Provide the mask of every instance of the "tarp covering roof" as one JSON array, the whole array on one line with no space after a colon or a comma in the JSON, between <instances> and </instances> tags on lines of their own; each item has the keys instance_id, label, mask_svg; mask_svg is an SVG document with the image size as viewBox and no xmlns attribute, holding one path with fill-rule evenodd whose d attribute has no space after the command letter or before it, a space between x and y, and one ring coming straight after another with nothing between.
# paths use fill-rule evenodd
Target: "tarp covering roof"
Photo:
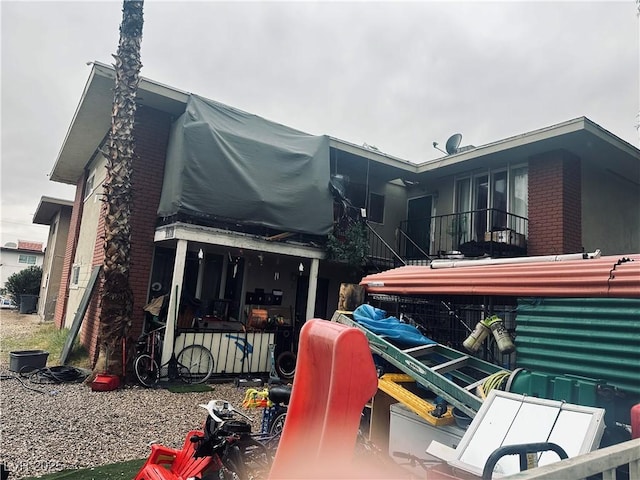
<instances>
[{"instance_id":1,"label":"tarp covering roof","mask_svg":"<svg viewBox=\"0 0 640 480\"><path fill-rule=\"evenodd\" d=\"M175 122L170 136L158 215L164 217L180 214L224 220L230 220L287 231L326 236L331 231L333 216L333 202L328 186L330 178L329 141L328 136L313 136L206 99L191 94L184 114Z\"/></svg>"},{"instance_id":2,"label":"tarp covering roof","mask_svg":"<svg viewBox=\"0 0 640 480\"><path fill-rule=\"evenodd\" d=\"M405 266L364 277L360 282L371 295L376 293L402 295L486 295L509 296L562 297L601 297L640 298L640 254L573 260L545 261L526 263L516 263L448 268L431 268L427 266Z\"/></svg>"}]
</instances>

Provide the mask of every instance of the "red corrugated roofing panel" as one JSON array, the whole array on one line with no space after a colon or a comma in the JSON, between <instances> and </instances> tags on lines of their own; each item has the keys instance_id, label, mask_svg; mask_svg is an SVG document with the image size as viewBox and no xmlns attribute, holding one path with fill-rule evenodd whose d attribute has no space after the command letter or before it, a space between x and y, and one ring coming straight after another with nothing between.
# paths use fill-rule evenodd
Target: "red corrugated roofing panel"
<instances>
[{"instance_id":1,"label":"red corrugated roofing panel","mask_svg":"<svg viewBox=\"0 0 640 480\"><path fill-rule=\"evenodd\" d=\"M640 297L640 254L609 256L592 259L545 261L526 263L516 263L474 266L458 266L450 268L432 268L428 266L407 266L364 277L360 283L370 293L409 295L442 294L461 295L535 296L554 297L607 297L636 298Z\"/></svg>"}]
</instances>

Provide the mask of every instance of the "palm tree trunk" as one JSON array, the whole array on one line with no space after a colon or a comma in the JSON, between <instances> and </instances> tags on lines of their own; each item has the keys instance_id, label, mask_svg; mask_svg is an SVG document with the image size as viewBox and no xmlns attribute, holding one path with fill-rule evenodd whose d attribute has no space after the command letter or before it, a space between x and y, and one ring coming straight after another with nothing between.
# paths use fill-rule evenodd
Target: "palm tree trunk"
<instances>
[{"instance_id":1,"label":"palm tree trunk","mask_svg":"<svg viewBox=\"0 0 640 480\"><path fill-rule=\"evenodd\" d=\"M135 157L134 125L139 74L141 67L140 54L143 20L143 0L124 0L119 45L115 60L115 85L111 127L108 138L107 159L107 175L104 185L105 217L103 278L100 317L100 357L97 366L106 373L124 375L122 348L130 327L133 307L133 296L129 281L130 265L129 261L131 234L129 219L131 214L131 181L133 161Z\"/></svg>"}]
</instances>

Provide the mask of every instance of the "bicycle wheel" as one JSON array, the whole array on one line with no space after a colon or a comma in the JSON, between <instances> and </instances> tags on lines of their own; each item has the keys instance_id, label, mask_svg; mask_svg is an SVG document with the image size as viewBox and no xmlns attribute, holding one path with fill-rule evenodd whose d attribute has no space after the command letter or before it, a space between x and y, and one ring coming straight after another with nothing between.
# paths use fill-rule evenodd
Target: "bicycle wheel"
<instances>
[{"instance_id":1,"label":"bicycle wheel","mask_svg":"<svg viewBox=\"0 0 640 480\"><path fill-rule=\"evenodd\" d=\"M204 383L209 379L213 371L214 365L214 360L210 351L206 348L200 345L189 345L180 351L177 357L177 361L179 365L178 374L182 377L189 376L184 380L190 383Z\"/></svg>"},{"instance_id":2,"label":"bicycle wheel","mask_svg":"<svg viewBox=\"0 0 640 480\"><path fill-rule=\"evenodd\" d=\"M270 422L269 430L269 434L273 436L280 436L282 432L287 413L286 411L276 415L272 422Z\"/></svg>"},{"instance_id":3,"label":"bicycle wheel","mask_svg":"<svg viewBox=\"0 0 640 480\"><path fill-rule=\"evenodd\" d=\"M152 387L158 382L159 376L159 368L157 363L149 354L142 354L135 359L134 366L135 373L138 380L144 387Z\"/></svg>"}]
</instances>

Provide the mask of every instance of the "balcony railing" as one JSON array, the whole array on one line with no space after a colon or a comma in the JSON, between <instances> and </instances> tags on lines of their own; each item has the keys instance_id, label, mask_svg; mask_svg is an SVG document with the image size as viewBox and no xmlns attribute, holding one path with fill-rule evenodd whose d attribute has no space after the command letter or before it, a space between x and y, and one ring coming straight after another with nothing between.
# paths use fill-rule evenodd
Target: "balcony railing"
<instances>
[{"instance_id":1,"label":"balcony railing","mask_svg":"<svg viewBox=\"0 0 640 480\"><path fill-rule=\"evenodd\" d=\"M406 259L418 258L422 256L417 246L431 257L442 257L449 252L458 251L468 256L517 256L526 255L526 242L528 230L528 219L502 210L494 209L482 209L405 221L401 223L400 230L406 234L407 239L399 235L399 255Z\"/></svg>"}]
</instances>

